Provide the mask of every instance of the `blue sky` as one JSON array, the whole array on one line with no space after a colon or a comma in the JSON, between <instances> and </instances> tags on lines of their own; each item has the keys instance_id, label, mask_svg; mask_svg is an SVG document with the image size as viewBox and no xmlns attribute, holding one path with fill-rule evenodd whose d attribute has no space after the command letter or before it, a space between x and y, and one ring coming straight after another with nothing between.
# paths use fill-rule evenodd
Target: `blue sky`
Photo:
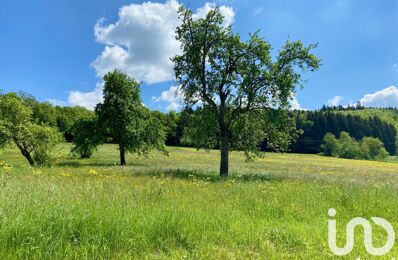
<instances>
[{"instance_id":1,"label":"blue sky","mask_svg":"<svg viewBox=\"0 0 398 260\"><path fill-rule=\"evenodd\" d=\"M2 0L0 7L0 88L8 92L21 90L32 94L41 101L50 100L58 104L91 106L100 99L101 75L108 69L119 68L143 81L142 92L144 103L151 108L161 110L178 109L178 98L171 94L175 89L168 57L175 52L178 43L173 42L172 30L178 22L175 11L179 4L192 8L200 16L213 6L206 1L180 1L172 0L149 3L142 1L106 1L44 0L38 1ZM324 104L346 104L360 100L367 106L398 106L398 72L398 0L361 1L347 0L303 0L243 1L215 1L214 3L224 7L224 12L234 25L234 30L244 36L259 29L261 33L272 45L276 52L287 39L320 44L315 52L322 60L323 65L318 72L303 75L309 81L304 89L298 92L296 106L307 109L319 108Z\"/></svg>"}]
</instances>

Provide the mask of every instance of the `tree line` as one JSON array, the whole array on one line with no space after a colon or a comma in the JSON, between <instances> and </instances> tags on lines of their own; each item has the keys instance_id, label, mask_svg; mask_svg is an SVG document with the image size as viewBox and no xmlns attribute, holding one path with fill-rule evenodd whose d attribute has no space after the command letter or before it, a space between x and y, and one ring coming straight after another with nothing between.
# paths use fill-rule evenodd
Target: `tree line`
<instances>
[{"instance_id":1,"label":"tree line","mask_svg":"<svg viewBox=\"0 0 398 260\"><path fill-rule=\"evenodd\" d=\"M339 137L340 132L347 132L354 138L359 140L365 137L372 137L380 139L389 153L391 155L395 155L397 147L397 130L395 126L389 122L384 120L377 116L364 117L359 115L353 115L349 113L345 113L335 110L323 110L319 111L296 111L295 113L297 128L302 130L302 134L297 139L295 143L290 148L292 152L303 153L317 153L321 152L321 146L324 141L323 139L327 132Z\"/></svg>"}]
</instances>

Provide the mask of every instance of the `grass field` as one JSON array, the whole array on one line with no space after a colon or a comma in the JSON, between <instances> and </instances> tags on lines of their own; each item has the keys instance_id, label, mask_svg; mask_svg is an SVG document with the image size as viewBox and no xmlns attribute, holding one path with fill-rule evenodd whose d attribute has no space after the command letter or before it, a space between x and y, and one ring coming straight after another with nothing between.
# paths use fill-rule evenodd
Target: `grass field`
<instances>
[{"instance_id":1,"label":"grass field","mask_svg":"<svg viewBox=\"0 0 398 260\"><path fill-rule=\"evenodd\" d=\"M168 148L170 153L168 157L155 153L148 158L127 157L129 166L121 167L116 165L118 152L115 146L105 145L90 159L84 160L68 158L67 153L53 168L30 168L15 149L3 149L0 159L11 166L0 167L0 258L79 259L137 258L160 259L166 258L233 259L251 258L272 259L322 259L334 257L327 244L327 234L328 208L336 208L340 247L345 240L345 225L351 218L379 216L389 220L398 232L398 165L395 161L387 162L358 161L323 157L316 155L278 154L266 154L264 158L247 164L241 153L231 153L231 177L225 180L217 178L218 162L218 151L204 152L186 148ZM347 258L369 258L363 246L362 229L357 229L354 251ZM385 233L374 227L374 246L384 245ZM384 258L398 257L398 245Z\"/></svg>"}]
</instances>

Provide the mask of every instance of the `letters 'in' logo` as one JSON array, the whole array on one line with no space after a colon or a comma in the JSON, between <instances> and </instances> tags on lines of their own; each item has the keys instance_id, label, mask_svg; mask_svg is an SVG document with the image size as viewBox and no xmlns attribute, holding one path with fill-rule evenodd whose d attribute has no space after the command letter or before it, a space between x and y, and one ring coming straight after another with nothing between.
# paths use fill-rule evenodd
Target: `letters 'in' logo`
<instances>
[{"instance_id":1,"label":"letters 'in' logo","mask_svg":"<svg viewBox=\"0 0 398 260\"><path fill-rule=\"evenodd\" d=\"M334 254L339 256L343 256L349 254L352 250L354 246L354 230L356 226L362 226L364 231L364 244L366 251L370 254L375 256L379 256L383 255L387 253L391 250L394 245L395 239L395 232L391 224L386 220L382 218L378 217L371 217L371 219L375 224L380 226L386 230L387 234L387 240L384 246L377 248L372 246L372 227L370 222L366 219L358 217L349 221L346 227L346 242L344 247L338 247L336 243L336 220L332 219L328 219L328 241L329 247ZM335 217L337 211L333 208L330 208L327 214L331 217Z\"/></svg>"}]
</instances>

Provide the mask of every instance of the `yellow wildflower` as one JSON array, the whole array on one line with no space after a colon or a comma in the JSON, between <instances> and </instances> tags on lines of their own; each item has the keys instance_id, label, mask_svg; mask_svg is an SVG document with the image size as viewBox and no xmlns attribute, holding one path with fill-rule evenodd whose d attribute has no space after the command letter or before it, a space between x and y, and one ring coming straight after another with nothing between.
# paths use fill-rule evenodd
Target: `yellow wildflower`
<instances>
[{"instance_id":1,"label":"yellow wildflower","mask_svg":"<svg viewBox=\"0 0 398 260\"><path fill-rule=\"evenodd\" d=\"M90 169L88 173L92 175L96 175L99 173L94 169Z\"/></svg>"}]
</instances>

